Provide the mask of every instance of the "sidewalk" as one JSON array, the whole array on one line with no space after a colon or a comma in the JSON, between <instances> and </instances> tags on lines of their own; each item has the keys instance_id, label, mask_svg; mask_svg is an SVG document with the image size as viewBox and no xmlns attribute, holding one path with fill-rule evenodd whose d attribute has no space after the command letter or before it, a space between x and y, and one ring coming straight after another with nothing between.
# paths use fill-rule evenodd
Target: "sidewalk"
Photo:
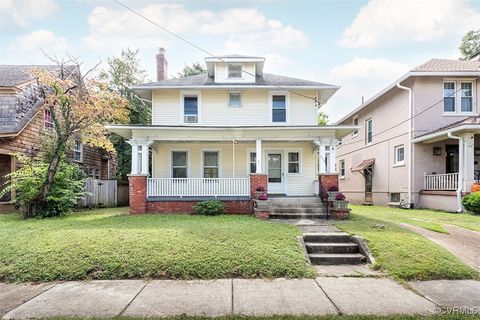
<instances>
[{"instance_id":1,"label":"sidewalk","mask_svg":"<svg viewBox=\"0 0 480 320\"><path fill-rule=\"evenodd\" d=\"M315 279L234 279L179 281L169 280L126 280L54 283L46 284L8 284L0 283L0 315L4 314L3 319L16 319L39 318L59 316L78 317L111 317L120 315L141 317L168 316L184 314L191 315L219 316L234 314L255 316L288 314L293 315L362 314L433 314L437 305L480 307L480 281L431 281L412 284L415 289L425 295L428 299L386 278L320 277Z\"/></svg>"}]
</instances>

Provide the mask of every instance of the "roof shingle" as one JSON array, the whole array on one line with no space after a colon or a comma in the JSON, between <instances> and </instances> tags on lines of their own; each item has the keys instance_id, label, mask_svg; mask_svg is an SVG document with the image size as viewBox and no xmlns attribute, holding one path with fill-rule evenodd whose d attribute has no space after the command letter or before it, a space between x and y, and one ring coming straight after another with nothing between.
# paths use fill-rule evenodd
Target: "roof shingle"
<instances>
[{"instance_id":1,"label":"roof shingle","mask_svg":"<svg viewBox=\"0 0 480 320\"><path fill-rule=\"evenodd\" d=\"M439 59L434 58L420 65L411 71L418 72L480 72L480 61L467 61L461 60Z\"/></svg>"}]
</instances>

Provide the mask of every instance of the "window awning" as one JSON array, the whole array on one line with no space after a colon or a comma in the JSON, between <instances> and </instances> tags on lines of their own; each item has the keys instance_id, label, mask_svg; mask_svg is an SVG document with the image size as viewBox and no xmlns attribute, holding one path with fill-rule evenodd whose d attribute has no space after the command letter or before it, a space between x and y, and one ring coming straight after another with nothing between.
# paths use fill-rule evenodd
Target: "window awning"
<instances>
[{"instance_id":1,"label":"window awning","mask_svg":"<svg viewBox=\"0 0 480 320\"><path fill-rule=\"evenodd\" d=\"M375 160L374 158L370 159L364 160L359 164L358 164L351 169L351 172L360 172L374 164Z\"/></svg>"}]
</instances>

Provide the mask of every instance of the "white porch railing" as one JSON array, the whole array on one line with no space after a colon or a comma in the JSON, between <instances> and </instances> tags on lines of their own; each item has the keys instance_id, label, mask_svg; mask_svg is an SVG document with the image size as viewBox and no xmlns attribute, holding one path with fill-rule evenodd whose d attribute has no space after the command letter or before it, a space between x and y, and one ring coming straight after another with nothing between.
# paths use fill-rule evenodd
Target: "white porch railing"
<instances>
[{"instance_id":1,"label":"white porch railing","mask_svg":"<svg viewBox=\"0 0 480 320\"><path fill-rule=\"evenodd\" d=\"M147 196L151 197L160 196L177 196L181 197L186 196L212 196L216 197L221 196L250 196L250 178L148 178L147 187Z\"/></svg>"},{"instance_id":2,"label":"white porch railing","mask_svg":"<svg viewBox=\"0 0 480 320\"><path fill-rule=\"evenodd\" d=\"M456 190L458 187L458 179L459 173L450 173L448 174L430 174L424 176L424 189L429 190Z\"/></svg>"}]
</instances>

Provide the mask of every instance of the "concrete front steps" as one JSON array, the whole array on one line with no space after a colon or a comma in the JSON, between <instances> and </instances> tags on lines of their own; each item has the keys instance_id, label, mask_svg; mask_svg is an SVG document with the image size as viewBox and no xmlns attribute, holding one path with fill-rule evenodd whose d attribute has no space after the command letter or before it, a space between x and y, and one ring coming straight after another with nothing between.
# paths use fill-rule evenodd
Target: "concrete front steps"
<instances>
[{"instance_id":1,"label":"concrete front steps","mask_svg":"<svg viewBox=\"0 0 480 320\"><path fill-rule=\"evenodd\" d=\"M358 264L365 263L366 259L365 256L360 253L358 248L358 244L354 243L350 235L342 232L332 232L330 233L305 233L303 237L308 256L313 265L329 265L352 264Z\"/></svg>"},{"instance_id":2,"label":"concrete front steps","mask_svg":"<svg viewBox=\"0 0 480 320\"><path fill-rule=\"evenodd\" d=\"M276 198L269 198L269 210L271 219L325 219L327 212L326 206L321 201L318 197L282 197Z\"/></svg>"}]
</instances>

